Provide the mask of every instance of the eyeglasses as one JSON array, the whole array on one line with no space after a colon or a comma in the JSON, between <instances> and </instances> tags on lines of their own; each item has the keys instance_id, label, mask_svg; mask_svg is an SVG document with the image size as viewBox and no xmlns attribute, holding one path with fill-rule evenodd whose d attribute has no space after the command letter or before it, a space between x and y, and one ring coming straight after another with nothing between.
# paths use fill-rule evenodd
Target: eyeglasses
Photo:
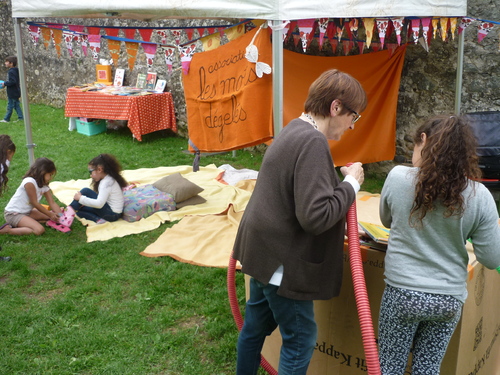
<instances>
[{"instance_id":1,"label":"eyeglasses","mask_svg":"<svg viewBox=\"0 0 500 375\"><path fill-rule=\"evenodd\" d=\"M354 115L352 120L352 124L356 123L361 117L361 115L344 104L343 104L346 109L350 111Z\"/></svg>"},{"instance_id":2,"label":"eyeglasses","mask_svg":"<svg viewBox=\"0 0 500 375\"><path fill-rule=\"evenodd\" d=\"M94 173L95 169L90 169L88 170L90 175L91 174L92 174L93 171Z\"/></svg>"}]
</instances>

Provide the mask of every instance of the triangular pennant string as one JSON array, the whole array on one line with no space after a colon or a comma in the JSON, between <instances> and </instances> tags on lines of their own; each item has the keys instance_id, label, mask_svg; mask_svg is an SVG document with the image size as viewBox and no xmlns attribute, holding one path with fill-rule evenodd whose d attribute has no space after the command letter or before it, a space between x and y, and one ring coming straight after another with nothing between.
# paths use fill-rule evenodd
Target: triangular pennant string
<instances>
[{"instance_id":1,"label":"triangular pennant string","mask_svg":"<svg viewBox=\"0 0 500 375\"><path fill-rule=\"evenodd\" d=\"M180 45L181 29L171 29L170 31L172 36L174 40L176 45Z\"/></svg>"},{"instance_id":2,"label":"triangular pennant string","mask_svg":"<svg viewBox=\"0 0 500 375\"><path fill-rule=\"evenodd\" d=\"M313 19L306 19L302 20L298 20L299 33L302 44L302 48L305 53L306 51L311 39L310 38L312 33L313 27L315 20Z\"/></svg>"},{"instance_id":3,"label":"triangular pennant string","mask_svg":"<svg viewBox=\"0 0 500 375\"><path fill-rule=\"evenodd\" d=\"M71 56L69 57L73 57L73 43L74 33L70 31L64 31L63 34L64 42L68 51L68 54Z\"/></svg>"},{"instance_id":4,"label":"triangular pennant string","mask_svg":"<svg viewBox=\"0 0 500 375\"><path fill-rule=\"evenodd\" d=\"M439 23L439 18L434 18L432 19L433 35L434 40L437 36L438 27Z\"/></svg>"},{"instance_id":5,"label":"triangular pennant string","mask_svg":"<svg viewBox=\"0 0 500 375\"><path fill-rule=\"evenodd\" d=\"M157 33L160 37L160 43L162 44L166 44L167 37L167 33L166 30L156 30Z\"/></svg>"},{"instance_id":6,"label":"triangular pennant string","mask_svg":"<svg viewBox=\"0 0 500 375\"><path fill-rule=\"evenodd\" d=\"M50 43L51 37L51 31L49 28L43 27L42 29L41 27L41 32L45 49L48 49Z\"/></svg>"},{"instance_id":7,"label":"triangular pennant string","mask_svg":"<svg viewBox=\"0 0 500 375\"><path fill-rule=\"evenodd\" d=\"M29 34L32 41L35 46L39 43L38 42L40 35L40 28L37 26L32 25L28 25Z\"/></svg>"},{"instance_id":8,"label":"triangular pennant string","mask_svg":"<svg viewBox=\"0 0 500 375\"><path fill-rule=\"evenodd\" d=\"M395 32L398 45L401 45L401 31L403 27L404 19L404 17L396 17L391 19Z\"/></svg>"},{"instance_id":9,"label":"triangular pennant string","mask_svg":"<svg viewBox=\"0 0 500 375\"><path fill-rule=\"evenodd\" d=\"M118 28L104 28L105 35L114 37L118 37L118 36L120 29Z\"/></svg>"},{"instance_id":10,"label":"triangular pennant string","mask_svg":"<svg viewBox=\"0 0 500 375\"><path fill-rule=\"evenodd\" d=\"M189 73L189 69L194 52L196 47L196 43L194 43L188 46L179 46L180 57L182 68L183 74L187 74Z\"/></svg>"},{"instance_id":11,"label":"triangular pennant string","mask_svg":"<svg viewBox=\"0 0 500 375\"><path fill-rule=\"evenodd\" d=\"M202 38L204 34L205 30L205 28L203 27L199 27L201 28L197 28L198 34L199 34L199 38Z\"/></svg>"},{"instance_id":12,"label":"triangular pennant string","mask_svg":"<svg viewBox=\"0 0 500 375\"><path fill-rule=\"evenodd\" d=\"M117 67L118 63L119 55L121 47L121 41L119 40L112 39L108 39L108 47L114 66Z\"/></svg>"},{"instance_id":13,"label":"triangular pennant string","mask_svg":"<svg viewBox=\"0 0 500 375\"><path fill-rule=\"evenodd\" d=\"M373 37L373 33L375 25L375 18L363 18L363 23L365 27L366 39L366 47L370 49L371 42Z\"/></svg>"},{"instance_id":14,"label":"triangular pennant string","mask_svg":"<svg viewBox=\"0 0 500 375\"><path fill-rule=\"evenodd\" d=\"M171 73L173 69L172 69L174 57L175 48L174 47L170 47L166 46L168 47L164 47L165 61L168 68L169 73Z\"/></svg>"},{"instance_id":15,"label":"triangular pennant string","mask_svg":"<svg viewBox=\"0 0 500 375\"><path fill-rule=\"evenodd\" d=\"M220 45L221 38L219 33L213 33L215 34L210 34L200 39L202 43L204 51L208 51L213 50L219 47Z\"/></svg>"},{"instance_id":16,"label":"triangular pennant string","mask_svg":"<svg viewBox=\"0 0 500 375\"><path fill-rule=\"evenodd\" d=\"M319 46L320 50L322 49L324 37L328 26L328 18L320 18L318 22L319 34Z\"/></svg>"},{"instance_id":17,"label":"triangular pennant string","mask_svg":"<svg viewBox=\"0 0 500 375\"><path fill-rule=\"evenodd\" d=\"M101 45L100 46L101 39L101 35L91 34L89 34L88 37L89 44L92 54L93 59L97 61L99 60L99 56Z\"/></svg>"},{"instance_id":18,"label":"triangular pennant string","mask_svg":"<svg viewBox=\"0 0 500 375\"><path fill-rule=\"evenodd\" d=\"M448 18L445 17L440 19L441 35L442 40L443 42L447 40L448 28Z\"/></svg>"},{"instance_id":19,"label":"triangular pennant string","mask_svg":"<svg viewBox=\"0 0 500 375\"><path fill-rule=\"evenodd\" d=\"M389 19L387 18L377 18L376 21L377 28L382 49L383 49L385 43L385 39L389 23Z\"/></svg>"},{"instance_id":20,"label":"triangular pennant string","mask_svg":"<svg viewBox=\"0 0 500 375\"><path fill-rule=\"evenodd\" d=\"M457 21L459 20L455 17L451 18L450 19L450 30L452 37L453 41L455 38L455 34L457 26Z\"/></svg>"},{"instance_id":21,"label":"triangular pennant string","mask_svg":"<svg viewBox=\"0 0 500 375\"><path fill-rule=\"evenodd\" d=\"M135 64L136 57L138 52L139 43L133 42L125 42L126 49L128 62L129 70L132 71Z\"/></svg>"},{"instance_id":22,"label":"triangular pennant string","mask_svg":"<svg viewBox=\"0 0 500 375\"><path fill-rule=\"evenodd\" d=\"M83 56L87 56L88 39L88 35L86 34L82 34L80 38L80 42L83 54L85 55Z\"/></svg>"},{"instance_id":23,"label":"triangular pennant string","mask_svg":"<svg viewBox=\"0 0 500 375\"><path fill-rule=\"evenodd\" d=\"M155 29L143 28L138 29L138 30L143 40L149 42L151 39L152 34L154 30Z\"/></svg>"},{"instance_id":24,"label":"triangular pennant string","mask_svg":"<svg viewBox=\"0 0 500 375\"><path fill-rule=\"evenodd\" d=\"M329 21L326 31L326 34L331 44L331 42L335 37L335 25L333 21Z\"/></svg>"},{"instance_id":25,"label":"triangular pennant string","mask_svg":"<svg viewBox=\"0 0 500 375\"><path fill-rule=\"evenodd\" d=\"M135 39L136 29L134 28L124 28L123 30L126 38L129 39Z\"/></svg>"},{"instance_id":26,"label":"triangular pennant string","mask_svg":"<svg viewBox=\"0 0 500 375\"><path fill-rule=\"evenodd\" d=\"M59 58L61 55L61 45L63 37L63 33L61 29L52 29L52 36L54 43L55 48L58 56Z\"/></svg>"},{"instance_id":27,"label":"triangular pennant string","mask_svg":"<svg viewBox=\"0 0 500 375\"><path fill-rule=\"evenodd\" d=\"M429 40L430 30L431 20L433 20L429 17L425 18L423 18L421 19L422 29L422 37L425 44L425 47L424 47L428 52L428 48L430 44L430 38Z\"/></svg>"},{"instance_id":28,"label":"triangular pennant string","mask_svg":"<svg viewBox=\"0 0 500 375\"><path fill-rule=\"evenodd\" d=\"M358 40L357 42L360 55L361 54L363 54L364 48L365 46L365 42L361 40Z\"/></svg>"},{"instance_id":29,"label":"triangular pennant string","mask_svg":"<svg viewBox=\"0 0 500 375\"><path fill-rule=\"evenodd\" d=\"M157 49L157 45L152 43L141 43L141 44L146 55L146 57L148 69L152 67L155 54Z\"/></svg>"},{"instance_id":30,"label":"triangular pennant string","mask_svg":"<svg viewBox=\"0 0 500 375\"><path fill-rule=\"evenodd\" d=\"M352 41L353 37L349 22L350 22L349 19L345 19L343 28L346 32L347 34L347 38Z\"/></svg>"},{"instance_id":31,"label":"triangular pennant string","mask_svg":"<svg viewBox=\"0 0 500 375\"><path fill-rule=\"evenodd\" d=\"M193 39L193 36L194 30L195 29L189 28L185 30L187 37L189 41Z\"/></svg>"},{"instance_id":32,"label":"triangular pennant string","mask_svg":"<svg viewBox=\"0 0 500 375\"><path fill-rule=\"evenodd\" d=\"M458 34L460 34L469 26L470 26L474 19L469 17L463 17L460 22L458 30Z\"/></svg>"},{"instance_id":33,"label":"triangular pennant string","mask_svg":"<svg viewBox=\"0 0 500 375\"><path fill-rule=\"evenodd\" d=\"M486 21L482 21L478 26L478 42L481 42L488 34L493 28L494 26L494 24Z\"/></svg>"},{"instance_id":34,"label":"triangular pennant string","mask_svg":"<svg viewBox=\"0 0 500 375\"><path fill-rule=\"evenodd\" d=\"M395 50L396 50L399 45L400 44L392 43L387 43L386 46L388 51L389 51L391 57L393 55Z\"/></svg>"},{"instance_id":35,"label":"triangular pennant string","mask_svg":"<svg viewBox=\"0 0 500 375\"><path fill-rule=\"evenodd\" d=\"M338 18L334 19L335 31L335 33L339 42L341 41L344 29L343 22L342 18L336 19Z\"/></svg>"},{"instance_id":36,"label":"triangular pennant string","mask_svg":"<svg viewBox=\"0 0 500 375\"><path fill-rule=\"evenodd\" d=\"M350 31L350 32L357 41L358 37L359 21L357 18L356 18L352 18L349 22L348 28Z\"/></svg>"},{"instance_id":37,"label":"triangular pennant string","mask_svg":"<svg viewBox=\"0 0 500 375\"><path fill-rule=\"evenodd\" d=\"M245 31L245 28L243 24L240 24L233 27L231 27L225 30L225 32L227 36L229 41L230 41L234 40L243 35L244 35Z\"/></svg>"},{"instance_id":38,"label":"triangular pennant string","mask_svg":"<svg viewBox=\"0 0 500 375\"><path fill-rule=\"evenodd\" d=\"M101 31L100 27L87 27L88 33L91 35L100 35L100 29Z\"/></svg>"},{"instance_id":39,"label":"triangular pennant string","mask_svg":"<svg viewBox=\"0 0 500 375\"><path fill-rule=\"evenodd\" d=\"M421 22L419 18L415 18L417 19L411 19L411 27L413 38L414 43L417 44L418 42L420 31L420 24Z\"/></svg>"},{"instance_id":40,"label":"triangular pennant string","mask_svg":"<svg viewBox=\"0 0 500 375\"><path fill-rule=\"evenodd\" d=\"M354 45L354 42L350 40L344 40L342 41L344 54L346 57L350 52L352 49Z\"/></svg>"}]
</instances>

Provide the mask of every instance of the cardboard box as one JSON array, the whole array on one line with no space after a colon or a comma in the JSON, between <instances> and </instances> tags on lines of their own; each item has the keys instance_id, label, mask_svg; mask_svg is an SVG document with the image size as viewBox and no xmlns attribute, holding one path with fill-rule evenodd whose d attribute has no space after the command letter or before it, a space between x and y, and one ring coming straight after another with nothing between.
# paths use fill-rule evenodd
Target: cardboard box
<instances>
[{"instance_id":1,"label":"cardboard box","mask_svg":"<svg viewBox=\"0 0 500 375\"><path fill-rule=\"evenodd\" d=\"M464 306L462 318L452 338L441 368L441 375L500 375L500 369L500 299L498 295L500 288L500 275L495 271L488 270L473 259L469 267L468 288L469 296ZM351 275L347 245L344 249L344 273L342 290L340 296L328 301L315 301L315 314L318 327L318 336L317 345L308 370L309 375L357 375L366 374L367 370ZM377 328L380 302L385 285L383 276L385 252L361 247L365 277L376 338L378 334ZM266 341L261 355L277 370L281 343L281 338L278 328ZM409 366L405 375L411 375Z\"/></svg>"},{"instance_id":2,"label":"cardboard box","mask_svg":"<svg viewBox=\"0 0 500 375\"><path fill-rule=\"evenodd\" d=\"M83 134L89 136L105 132L107 128L105 120L100 119L98 120L88 121L84 118L76 118L76 128L78 133Z\"/></svg>"}]
</instances>

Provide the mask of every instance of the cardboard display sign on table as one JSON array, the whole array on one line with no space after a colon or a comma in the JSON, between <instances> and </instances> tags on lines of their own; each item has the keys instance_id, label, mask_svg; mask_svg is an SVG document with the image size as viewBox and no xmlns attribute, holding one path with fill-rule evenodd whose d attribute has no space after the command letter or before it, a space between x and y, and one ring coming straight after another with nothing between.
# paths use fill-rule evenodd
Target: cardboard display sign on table
<instances>
[{"instance_id":1,"label":"cardboard display sign on table","mask_svg":"<svg viewBox=\"0 0 500 375\"><path fill-rule=\"evenodd\" d=\"M500 276L496 271L487 269L476 261L471 252L467 284L468 297L464 306L461 320L452 338L441 368L441 375L500 375L500 341L498 337L500 329L500 299L497 294L500 289ZM359 375L367 373L366 363L351 275L347 243L344 248L344 269L343 284L340 296L327 301L315 301L315 315L318 326L318 339L308 372L311 375ZM385 252L362 247L363 266L376 337L379 337L377 328L380 302L385 285L383 276ZM378 195L367 195L365 201L357 197L358 220L380 223L378 216ZM278 366L281 338L278 329L266 340L262 353L268 362L277 370ZM405 375L412 375L409 366Z\"/></svg>"}]
</instances>

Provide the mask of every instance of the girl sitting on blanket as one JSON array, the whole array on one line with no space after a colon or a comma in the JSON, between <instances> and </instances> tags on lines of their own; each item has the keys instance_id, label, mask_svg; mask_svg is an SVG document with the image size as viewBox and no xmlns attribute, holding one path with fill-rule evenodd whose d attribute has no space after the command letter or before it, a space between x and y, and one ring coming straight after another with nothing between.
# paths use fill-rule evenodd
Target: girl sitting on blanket
<instances>
[{"instance_id":1,"label":"girl sitting on blanket","mask_svg":"<svg viewBox=\"0 0 500 375\"><path fill-rule=\"evenodd\" d=\"M112 154L101 154L89 162L88 166L90 175L92 179L92 189L88 188L84 188L79 192L74 195L74 199L68 208L64 218L61 222L66 226L70 226L75 213L81 218L93 221L99 224L116 221L121 217L124 205L124 198L122 189L128 185L127 181L121 175L122 168L117 159Z\"/></svg>"},{"instance_id":2,"label":"girl sitting on blanket","mask_svg":"<svg viewBox=\"0 0 500 375\"><path fill-rule=\"evenodd\" d=\"M56 173L56 168L54 162L47 158L37 158L23 178L21 184L16 191L5 208L4 216L7 224L0 232L16 235L24 235L31 234L40 235L44 233L45 229L41 223L50 220L57 222L62 214L61 208L55 202L51 191L48 185ZM51 210L51 212L40 203L42 196L44 196Z\"/></svg>"}]
</instances>

